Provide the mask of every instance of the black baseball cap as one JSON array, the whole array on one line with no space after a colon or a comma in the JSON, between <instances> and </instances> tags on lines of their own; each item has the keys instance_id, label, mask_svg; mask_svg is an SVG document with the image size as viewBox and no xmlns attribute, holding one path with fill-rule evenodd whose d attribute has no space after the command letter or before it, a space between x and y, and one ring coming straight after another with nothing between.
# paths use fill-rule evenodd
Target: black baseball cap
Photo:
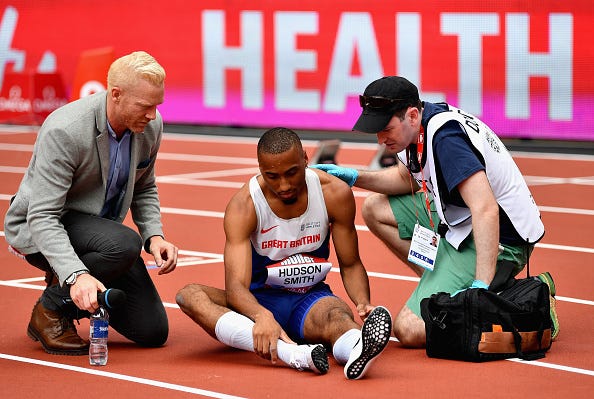
<instances>
[{"instance_id":1,"label":"black baseball cap","mask_svg":"<svg viewBox=\"0 0 594 399\"><path fill-rule=\"evenodd\" d=\"M362 108L362 112L352 130L367 133L371 133L375 134L383 130L388 124L395 112L406 108L410 106L416 106L420 101L417 87L405 78L398 76L387 76L376 80L369 84L360 98L360 104Z\"/></svg>"}]
</instances>

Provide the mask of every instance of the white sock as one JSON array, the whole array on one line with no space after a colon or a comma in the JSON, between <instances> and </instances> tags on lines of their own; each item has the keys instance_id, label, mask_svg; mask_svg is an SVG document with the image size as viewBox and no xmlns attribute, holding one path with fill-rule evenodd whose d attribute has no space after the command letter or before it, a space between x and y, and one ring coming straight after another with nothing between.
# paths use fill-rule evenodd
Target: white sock
<instances>
[{"instance_id":1,"label":"white sock","mask_svg":"<svg viewBox=\"0 0 594 399\"><path fill-rule=\"evenodd\" d=\"M239 349L254 352L253 331L254 322L250 319L234 311L230 311L221 316L217 322L215 328L215 333L218 340L227 345ZM277 343L277 353L279 358L286 364L290 364L291 358L291 354L297 349L297 345L287 343L279 339Z\"/></svg>"},{"instance_id":2,"label":"white sock","mask_svg":"<svg viewBox=\"0 0 594 399\"><path fill-rule=\"evenodd\" d=\"M215 328L215 333L218 340L227 345L239 349L254 352L253 336L252 333L254 322L250 319L240 314L233 311L230 311L221 316L217 322Z\"/></svg>"},{"instance_id":3,"label":"white sock","mask_svg":"<svg viewBox=\"0 0 594 399\"><path fill-rule=\"evenodd\" d=\"M285 364L290 364L291 360L291 356L293 352L297 350L298 346L294 344L290 344L283 341L279 339L277 343L277 354L280 360L281 359Z\"/></svg>"},{"instance_id":4,"label":"white sock","mask_svg":"<svg viewBox=\"0 0 594 399\"><path fill-rule=\"evenodd\" d=\"M338 338L333 347L333 355L336 361L340 364L345 364L348 360L353 349L357 343L361 341L361 330L357 329L351 329L346 332Z\"/></svg>"}]
</instances>

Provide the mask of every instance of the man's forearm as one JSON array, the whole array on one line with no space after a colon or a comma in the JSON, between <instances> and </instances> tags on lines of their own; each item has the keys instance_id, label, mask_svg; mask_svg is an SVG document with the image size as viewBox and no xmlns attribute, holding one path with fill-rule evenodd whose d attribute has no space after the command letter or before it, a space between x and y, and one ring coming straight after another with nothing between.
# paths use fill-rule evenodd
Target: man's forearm
<instances>
[{"instance_id":1,"label":"man's forearm","mask_svg":"<svg viewBox=\"0 0 594 399\"><path fill-rule=\"evenodd\" d=\"M418 188L416 182L412 180L403 164L398 164L398 166L392 167L377 171L369 171L363 170L359 171L359 176L354 186L364 189L388 195L397 195L411 192L411 183L414 191Z\"/></svg>"},{"instance_id":2,"label":"man's forearm","mask_svg":"<svg viewBox=\"0 0 594 399\"><path fill-rule=\"evenodd\" d=\"M344 287L349 297L355 305L370 303L370 290L368 276L364 268L355 266L341 270L341 273Z\"/></svg>"},{"instance_id":3,"label":"man's forearm","mask_svg":"<svg viewBox=\"0 0 594 399\"><path fill-rule=\"evenodd\" d=\"M476 250L476 264L475 279L482 281L489 285L495 275L499 241L499 231L498 220L493 221L483 220L486 218L479 218L479 221L473 219L473 233Z\"/></svg>"}]
</instances>

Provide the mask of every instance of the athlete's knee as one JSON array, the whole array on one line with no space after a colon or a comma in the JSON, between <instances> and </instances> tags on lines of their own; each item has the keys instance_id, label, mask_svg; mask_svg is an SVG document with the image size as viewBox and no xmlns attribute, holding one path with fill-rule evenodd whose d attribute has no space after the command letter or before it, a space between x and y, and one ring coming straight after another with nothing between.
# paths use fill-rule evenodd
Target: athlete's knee
<instances>
[{"instance_id":1,"label":"athlete's knee","mask_svg":"<svg viewBox=\"0 0 594 399\"><path fill-rule=\"evenodd\" d=\"M334 342L343 334L347 331L353 329L359 329L360 325L355 321L353 313L348 305L340 300L335 303L333 303L325 310L323 319L319 319L318 326L319 330L318 331L324 339L330 342Z\"/></svg>"},{"instance_id":2,"label":"athlete's knee","mask_svg":"<svg viewBox=\"0 0 594 399\"><path fill-rule=\"evenodd\" d=\"M184 287L177 292L176 297L176 302L183 311L187 310L190 306L194 306L199 305L205 301L209 300L208 295L204 291L199 284L189 284Z\"/></svg>"},{"instance_id":3,"label":"athlete's knee","mask_svg":"<svg viewBox=\"0 0 594 399\"><path fill-rule=\"evenodd\" d=\"M404 306L394 321L393 328L394 335L404 347L413 348L421 348L425 347L426 339L424 321L415 314L406 306Z\"/></svg>"},{"instance_id":4,"label":"athlete's knee","mask_svg":"<svg viewBox=\"0 0 594 399\"><path fill-rule=\"evenodd\" d=\"M347 322L353 321L353 315L349 307L341 306L341 304L336 304L336 306L329 307L327 311L326 316L327 323L332 324Z\"/></svg>"}]
</instances>

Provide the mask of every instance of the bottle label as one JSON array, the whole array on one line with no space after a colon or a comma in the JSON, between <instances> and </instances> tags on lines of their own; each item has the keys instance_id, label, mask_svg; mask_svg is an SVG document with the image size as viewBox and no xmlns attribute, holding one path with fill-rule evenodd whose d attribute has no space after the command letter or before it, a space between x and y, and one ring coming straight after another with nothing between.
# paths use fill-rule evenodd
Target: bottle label
<instances>
[{"instance_id":1,"label":"bottle label","mask_svg":"<svg viewBox=\"0 0 594 399\"><path fill-rule=\"evenodd\" d=\"M104 321L100 321L96 320L93 324L91 331L92 335L92 338L100 338L98 339L108 338L108 323Z\"/></svg>"}]
</instances>

